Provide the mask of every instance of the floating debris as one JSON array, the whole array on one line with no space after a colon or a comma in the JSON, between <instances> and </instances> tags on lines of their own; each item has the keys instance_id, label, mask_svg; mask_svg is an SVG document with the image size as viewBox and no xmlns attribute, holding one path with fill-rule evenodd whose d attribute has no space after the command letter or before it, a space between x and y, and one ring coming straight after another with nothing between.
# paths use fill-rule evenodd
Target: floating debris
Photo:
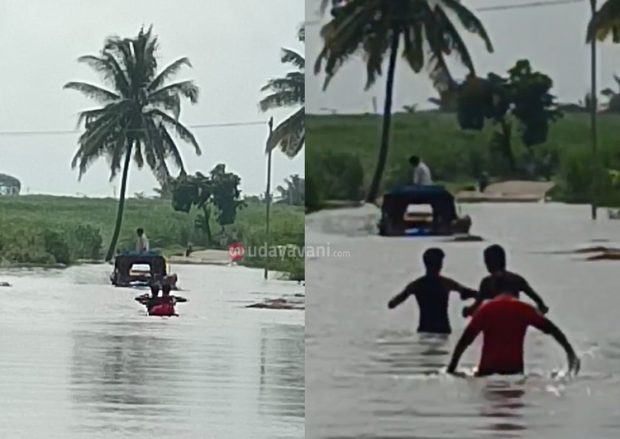
<instances>
[{"instance_id":1,"label":"floating debris","mask_svg":"<svg viewBox=\"0 0 620 439\"><path fill-rule=\"evenodd\" d=\"M284 298L280 298L278 299L267 299L263 302L249 305L245 308L269 309L290 310L305 310L305 303L302 301L298 301L288 300ZM298 295L295 296L298 297Z\"/></svg>"},{"instance_id":2,"label":"floating debris","mask_svg":"<svg viewBox=\"0 0 620 439\"><path fill-rule=\"evenodd\" d=\"M450 242L481 242L485 240L481 237L476 235L471 235L468 234L464 235L456 235L446 241Z\"/></svg>"}]
</instances>

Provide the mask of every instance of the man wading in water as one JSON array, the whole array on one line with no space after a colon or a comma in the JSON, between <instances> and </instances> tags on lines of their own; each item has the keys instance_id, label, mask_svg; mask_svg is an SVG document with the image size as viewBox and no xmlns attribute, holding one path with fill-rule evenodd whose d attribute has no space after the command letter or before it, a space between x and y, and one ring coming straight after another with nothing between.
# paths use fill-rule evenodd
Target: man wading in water
<instances>
[{"instance_id":1,"label":"man wading in water","mask_svg":"<svg viewBox=\"0 0 620 439\"><path fill-rule=\"evenodd\" d=\"M520 292L524 293L536 303L538 308L541 313L546 314L549 310L541 297L537 294L523 277L517 274L506 270L506 255L504 249L499 245L491 245L484 250L484 261L487 269L490 274L483 279L479 288L479 294L474 304L469 307L464 308L463 312L464 318L473 315L483 301L492 299L501 293L509 294L518 299ZM503 278L504 290L498 288L495 281L499 277Z\"/></svg>"},{"instance_id":2,"label":"man wading in water","mask_svg":"<svg viewBox=\"0 0 620 439\"><path fill-rule=\"evenodd\" d=\"M448 314L449 295L451 291L459 292L462 300L476 297L476 291L463 286L449 278L440 275L443 266L444 252L438 248L432 248L425 251L423 255L423 261L426 268L426 274L412 282L400 293L390 300L388 304L389 310L397 307L411 296L415 296L419 307L420 313L418 332L441 334L451 334L451 329Z\"/></svg>"},{"instance_id":3,"label":"man wading in water","mask_svg":"<svg viewBox=\"0 0 620 439\"><path fill-rule=\"evenodd\" d=\"M516 299L510 290L513 286L513 278L500 276L495 279L495 286L501 293L478 309L456 345L453 355L447 370L448 373L454 373L461 357L464 352L473 342L479 334L483 334L482 354L476 374L478 376L484 376L496 374L507 375L522 374L524 370L523 352L525 335L528 327L531 326L553 337L564 349L568 357L569 371L577 375L580 367L580 361L571 345L561 330L552 322L541 314L533 307Z\"/></svg>"}]
</instances>

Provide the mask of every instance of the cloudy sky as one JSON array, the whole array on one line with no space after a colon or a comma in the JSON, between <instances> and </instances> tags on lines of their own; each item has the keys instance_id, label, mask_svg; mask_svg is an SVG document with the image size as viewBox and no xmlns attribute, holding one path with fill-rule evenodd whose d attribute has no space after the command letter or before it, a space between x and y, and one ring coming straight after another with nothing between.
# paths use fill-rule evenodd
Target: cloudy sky
<instances>
[{"instance_id":1,"label":"cloudy sky","mask_svg":"<svg viewBox=\"0 0 620 439\"><path fill-rule=\"evenodd\" d=\"M585 32L590 12L590 4L588 0L576 1L575 3L499 11L481 11L477 12L492 40L495 50L492 54L487 53L479 39L468 36L466 40L470 48L478 73L486 75L489 71L504 73L519 59L526 58L532 62L534 68L551 76L555 80L554 91L562 102L575 102L582 100L589 87L589 68L590 52L585 43ZM324 77L307 74L306 81L307 112L312 113L336 112L341 113L373 112L372 100L375 96L381 112L386 79L380 78L372 89L367 92L363 91L366 77L362 61L358 58L351 61L341 69L330 85L326 92L322 91ZM397 72L394 101L395 109L402 109L403 105L419 104L418 108L428 107L427 98L436 96L424 72L417 76L400 60ZM308 22L306 50L310 73L321 49L320 24L329 19L329 14L322 18L318 13L320 0L308 0L306 4L306 18ZM612 77L614 72L620 73L620 45L605 43L600 48L599 79L602 85L617 88ZM464 4L473 10L484 7L547 2L551 0L463 0ZM457 79L465 76L463 70L455 67L454 75Z\"/></svg>"},{"instance_id":2,"label":"cloudy sky","mask_svg":"<svg viewBox=\"0 0 620 439\"><path fill-rule=\"evenodd\" d=\"M74 195L80 193L95 196L111 196L119 182L108 183L109 173L105 159L92 166L80 183L70 163L77 147L77 134L10 134L16 132L74 130L79 110L93 107L93 103L76 92L62 89L63 84L72 80L99 82L96 73L75 61L81 55L98 53L107 35L134 36L141 26L153 24L160 41L161 66L183 56L189 56L194 68L184 70L177 79L194 79L201 91L199 105L185 105L181 118L188 125L264 121L272 114L277 122L294 110L277 111L271 114L260 113L257 103L261 97L260 88L268 78L277 77L289 71L279 60L281 46L303 51L303 45L296 40L297 27L304 21L304 0L269 0L265 2L242 0L131 0L84 1L80 0L0 0L0 55L2 62L0 74L0 172L18 177L22 182L24 192ZM187 170L207 172L219 162L226 163L229 169L241 175L243 192L254 194L264 191L266 164L264 148L268 127L256 126L194 129L204 154L196 158L191 148L181 143ZM274 156L273 183L278 185L287 175L304 172L303 153L293 161L276 152ZM149 170L132 168L130 172L128 193L143 192L150 194L157 185Z\"/></svg>"}]
</instances>

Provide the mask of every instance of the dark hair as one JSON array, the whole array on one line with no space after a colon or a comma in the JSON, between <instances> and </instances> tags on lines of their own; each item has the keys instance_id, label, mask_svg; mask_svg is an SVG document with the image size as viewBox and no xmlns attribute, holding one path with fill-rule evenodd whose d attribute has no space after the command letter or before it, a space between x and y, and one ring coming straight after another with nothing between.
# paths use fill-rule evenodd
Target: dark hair
<instances>
[{"instance_id":1,"label":"dark hair","mask_svg":"<svg viewBox=\"0 0 620 439\"><path fill-rule=\"evenodd\" d=\"M143 228L137 228L137 230L136 231L138 235L142 235L144 232Z\"/></svg>"},{"instance_id":2,"label":"dark hair","mask_svg":"<svg viewBox=\"0 0 620 439\"><path fill-rule=\"evenodd\" d=\"M484 261L489 271L505 270L506 266L506 254L504 249L499 245L495 244L488 247L484 250Z\"/></svg>"},{"instance_id":3,"label":"dark hair","mask_svg":"<svg viewBox=\"0 0 620 439\"><path fill-rule=\"evenodd\" d=\"M414 166L416 166L420 163L420 159L418 156L414 155L412 155L409 159L409 163Z\"/></svg>"},{"instance_id":4,"label":"dark hair","mask_svg":"<svg viewBox=\"0 0 620 439\"><path fill-rule=\"evenodd\" d=\"M162 292L164 295L168 295L169 294L171 290L171 286L168 284L164 284L162 287Z\"/></svg>"},{"instance_id":5,"label":"dark hair","mask_svg":"<svg viewBox=\"0 0 620 439\"><path fill-rule=\"evenodd\" d=\"M423 261L427 271L440 271L443 264L443 260L445 256L444 252L438 248L430 248L425 251L423 255Z\"/></svg>"}]
</instances>

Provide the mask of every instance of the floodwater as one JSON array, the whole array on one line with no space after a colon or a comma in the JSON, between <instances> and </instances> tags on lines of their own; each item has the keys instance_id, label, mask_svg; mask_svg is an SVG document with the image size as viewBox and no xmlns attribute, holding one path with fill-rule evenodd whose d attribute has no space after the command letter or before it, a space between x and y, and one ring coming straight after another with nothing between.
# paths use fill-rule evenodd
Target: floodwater
<instances>
[{"instance_id":1,"label":"floodwater","mask_svg":"<svg viewBox=\"0 0 620 439\"><path fill-rule=\"evenodd\" d=\"M586 245L604 245L599 240L619 241L620 222L602 218L592 223L588 207L553 204L507 205L464 205L461 210L473 217L472 233L484 237L488 242L445 242L445 238L385 238L373 235L373 225L379 214L371 207L317 213L306 218L306 245L328 245L331 257L306 259L308 282L306 309L306 437L310 439L385 438L459 438L608 439L620 437L620 318L619 261L584 262L583 256L549 253L558 250L570 250ZM454 334L446 338L416 335L418 313L414 298L392 311L387 309L388 300L421 272L421 251L435 244L446 251L445 274L476 288L484 274L482 249L495 241L508 249L509 268L524 275L550 306L549 317L564 330L582 359L582 371L576 379L566 378L566 356L551 338L531 330L526 340L526 377L456 378L443 372L466 321L459 315L464 303L455 295L449 307ZM469 371L478 362L480 337L465 354L459 367Z\"/></svg>"},{"instance_id":2,"label":"floodwater","mask_svg":"<svg viewBox=\"0 0 620 439\"><path fill-rule=\"evenodd\" d=\"M61 270L17 270L0 272L0 281L9 281L14 287L0 289L3 299L3 310L0 322L0 438L92 439L160 438L191 439L304 438L304 312L300 311L244 309L245 305L265 299L303 293L303 287L291 282L262 279L262 271L236 267L172 266L179 276L180 295L187 297L190 302L177 305L178 318L147 317L144 308L133 300L140 290L112 287L108 281L109 265L90 265Z\"/></svg>"}]
</instances>

